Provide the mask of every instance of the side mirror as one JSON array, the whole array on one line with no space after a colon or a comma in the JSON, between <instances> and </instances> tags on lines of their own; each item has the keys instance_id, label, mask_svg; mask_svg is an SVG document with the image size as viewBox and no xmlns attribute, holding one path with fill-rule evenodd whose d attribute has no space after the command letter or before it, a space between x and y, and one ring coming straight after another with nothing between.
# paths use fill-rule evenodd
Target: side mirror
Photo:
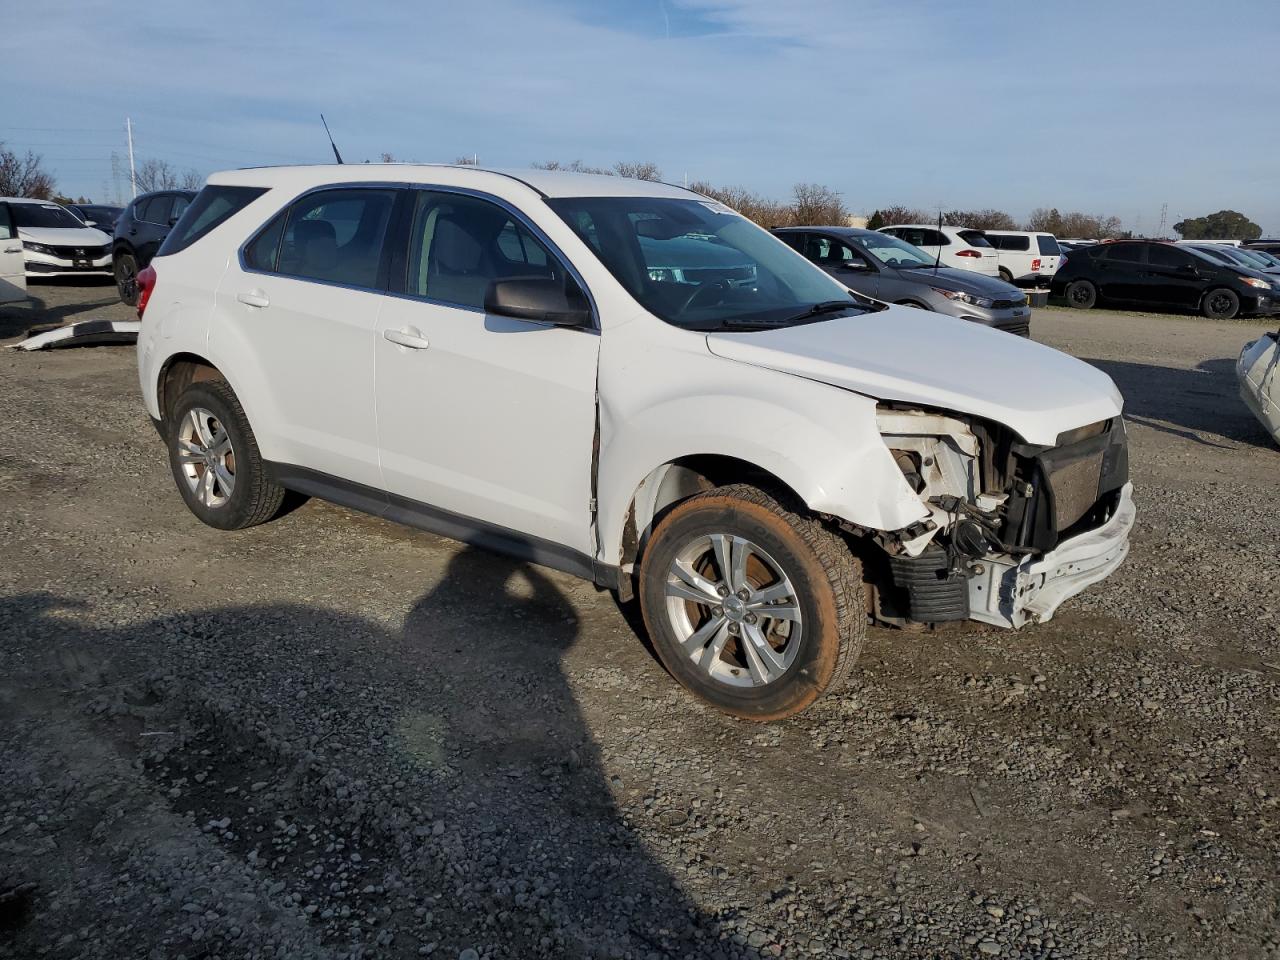
<instances>
[{"instance_id":1,"label":"side mirror","mask_svg":"<svg viewBox=\"0 0 1280 960\"><path fill-rule=\"evenodd\" d=\"M178 216L171 216L168 221L168 225L171 227L175 225L178 221L180 217Z\"/></svg>"},{"instance_id":2,"label":"side mirror","mask_svg":"<svg viewBox=\"0 0 1280 960\"><path fill-rule=\"evenodd\" d=\"M97 227L97 222L93 220L84 220L84 226L92 228Z\"/></svg>"},{"instance_id":3,"label":"side mirror","mask_svg":"<svg viewBox=\"0 0 1280 960\"><path fill-rule=\"evenodd\" d=\"M489 314L548 323L566 327L590 327L592 319L589 304L576 286L566 293L566 283L562 280L538 277L501 279L489 282L484 299L484 310Z\"/></svg>"},{"instance_id":4,"label":"side mirror","mask_svg":"<svg viewBox=\"0 0 1280 960\"><path fill-rule=\"evenodd\" d=\"M1200 274L1197 266L1193 264L1184 264L1178 267L1178 272L1184 275L1191 276L1197 276Z\"/></svg>"}]
</instances>

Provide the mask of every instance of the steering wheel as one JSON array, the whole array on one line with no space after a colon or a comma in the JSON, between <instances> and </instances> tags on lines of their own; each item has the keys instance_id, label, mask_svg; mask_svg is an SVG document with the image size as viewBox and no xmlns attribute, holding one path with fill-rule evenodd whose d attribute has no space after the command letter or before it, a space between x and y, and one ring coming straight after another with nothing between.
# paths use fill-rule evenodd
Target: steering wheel
<instances>
[{"instance_id":1,"label":"steering wheel","mask_svg":"<svg viewBox=\"0 0 1280 960\"><path fill-rule=\"evenodd\" d=\"M698 285L689 295L680 306L677 312L683 312L693 307L703 295L712 292L720 293L720 297L713 303L718 303L723 300L723 296L730 289L724 281L708 281Z\"/></svg>"}]
</instances>

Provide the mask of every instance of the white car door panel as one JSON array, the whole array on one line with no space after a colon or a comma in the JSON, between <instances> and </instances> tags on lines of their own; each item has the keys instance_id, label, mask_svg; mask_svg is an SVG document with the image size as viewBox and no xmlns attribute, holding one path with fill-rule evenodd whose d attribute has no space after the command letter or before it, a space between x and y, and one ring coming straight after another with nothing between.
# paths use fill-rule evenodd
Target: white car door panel
<instances>
[{"instance_id":1,"label":"white car door panel","mask_svg":"<svg viewBox=\"0 0 1280 960\"><path fill-rule=\"evenodd\" d=\"M0 203L0 304L25 300L27 296L23 248L7 204Z\"/></svg>"},{"instance_id":2,"label":"white car door panel","mask_svg":"<svg viewBox=\"0 0 1280 960\"><path fill-rule=\"evenodd\" d=\"M265 458L375 488L381 487L375 409L375 346L379 314L388 298L380 291L384 240L396 195L395 189L339 188L303 196L245 248L246 268L233 262L219 286L215 309L219 321L211 325L210 350L215 356L234 351L246 382L237 384Z\"/></svg>"},{"instance_id":3,"label":"white car door panel","mask_svg":"<svg viewBox=\"0 0 1280 960\"><path fill-rule=\"evenodd\" d=\"M380 314L376 339L377 419L384 488L392 494L526 537L594 555L590 507L599 337L595 332L487 314L480 305L490 279L522 275L563 276L564 266L501 208L478 198L424 193L411 221L407 296L388 298Z\"/></svg>"}]
</instances>

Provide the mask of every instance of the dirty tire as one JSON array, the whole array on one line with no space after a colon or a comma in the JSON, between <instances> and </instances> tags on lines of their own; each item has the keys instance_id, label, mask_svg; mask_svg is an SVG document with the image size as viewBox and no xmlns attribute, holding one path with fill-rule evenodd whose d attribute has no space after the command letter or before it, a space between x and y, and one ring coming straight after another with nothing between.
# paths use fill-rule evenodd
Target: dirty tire
<instances>
[{"instance_id":1,"label":"dirty tire","mask_svg":"<svg viewBox=\"0 0 1280 960\"><path fill-rule=\"evenodd\" d=\"M999 278L1003 281L1010 284L1013 284L1014 280L1013 276L1010 270L1003 267L998 267Z\"/></svg>"},{"instance_id":2,"label":"dirty tire","mask_svg":"<svg viewBox=\"0 0 1280 960\"><path fill-rule=\"evenodd\" d=\"M789 717L805 709L827 691L842 685L861 651L866 631L866 615L860 565L844 541L815 519L789 508L758 488L743 484L716 488L680 502L661 519L648 542L640 568L640 600L646 627L664 667L685 687L720 710L743 719L761 722ZM755 685L738 685L715 678L686 651L669 612L667 590L674 561L700 539L718 534L740 537L763 549L790 581L803 626L791 664L771 682Z\"/></svg>"},{"instance_id":3,"label":"dirty tire","mask_svg":"<svg viewBox=\"0 0 1280 960\"><path fill-rule=\"evenodd\" d=\"M1089 280L1078 280L1070 283L1066 288L1065 297L1068 305L1074 308L1083 309L1090 309L1097 305L1098 299L1097 287Z\"/></svg>"},{"instance_id":4,"label":"dirty tire","mask_svg":"<svg viewBox=\"0 0 1280 960\"><path fill-rule=\"evenodd\" d=\"M223 530L239 530L266 522L279 514L286 491L267 476L252 429L234 392L224 380L205 380L188 385L177 398L165 425L171 470L180 493L192 513L207 525ZM234 456L234 487L225 501L215 506L206 505L191 487L179 457L179 440L184 424L193 410L206 410L215 417L229 439Z\"/></svg>"},{"instance_id":5,"label":"dirty tire","mask_svg":"<svg viewBox=\"0 0 1280 960\"><path fill-rule=\"evenodd\" d=\"M1232 290L1225 288L1216 288L1208 291L1204 296L1201 306L1201 312L1205 317L1213 319L1232 319L1238 315L1240 308L1240 301L1238 295Z\"/></svg>"},{"instance_id":6,"label":"dirty tire","mask_svg":"<svg viewBox=\"0 0 1280 960\"><path fill-rule=\"evenodd\" d=\"M135 256L130 253L119 253L114 257L113 271L119 297L126 305L135 306L138 299L138 290L137 283L138 265Z\"/></svg>"}]
</instances>

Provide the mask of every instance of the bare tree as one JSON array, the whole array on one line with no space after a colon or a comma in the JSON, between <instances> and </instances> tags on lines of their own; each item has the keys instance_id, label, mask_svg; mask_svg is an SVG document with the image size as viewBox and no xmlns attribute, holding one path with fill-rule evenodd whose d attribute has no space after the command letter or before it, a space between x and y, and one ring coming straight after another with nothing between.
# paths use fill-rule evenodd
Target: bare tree
<instances>
[{"instance_id":1,"label":"bare tree","mask_svg":"<svg viewBox=\"0 0 1280 960\"><path fill-rule=\"evenodd\" d=\"M141 193L178 188L178 173L167 161L151 158L136 164L134 176L137 189Z\"/></svg>"},{"instance_id":2,"label":"bare tree","mask_svg":"<svg viewBox=\"0 0 1280 960\"><path fill-rule=\"evenodd\" d=\"M799 183L793 187L792 221L793 225L844 225L848 219L849 213L839 193L833 189L826 186L812 183Z\"/></svg>"},{"instance_id":3,"label":"bare tree","mask_svg":"<svg viewBox=\"0 0 1280 960\"><path fill-rule=\"evenodd\" d=\"M189 168L180 176L180 188L187 190L198 191L204 186L206 178L205 175L194 169Z\"/></svg>"},{"instance_id":4,"label":"bare tree","mask_svg":"<svg viewBox=\"0 0 1280 960\"><path fill-rule=\"evenodd\" d=\"M620 161L614 165L613 171L620 177L649 181L658 181L662 179L661 171L656 164L649 162L630 162Z\"/></svg>"},{"instance_id":5,"label":"bare tree","mask_svg":"<svg viewBox=\"0 0 1280 960\"><path fill-rule=\"evenodd\" d=\"M892 205L876 210L871 219L875 220L877 213L881 221L880 226L888 226L898 224L904 224L936 222L936 215L931 216L927 211L902 205Z\"/></svg>"},{"instance_id":6,"label":"bare tree","mask_svg":"<svg viewBox=\"0 0 1280 960\"><path fill-rule=\"evenodd\" d=\"M23 157L8 149L0 141L0 196L27 197L38 199L48 199L53 196L55 189L55 180L42 166L42 157L30 151Z\"/></svg>"},{"instance_id":7,"label":"bare tree","mask_svg":"<svg viewBox=\"0 0 1280 960\"><path fill-rule=\"evenodd\" d=\"M1035 231L1052 233L1059 237L1076 237L1090 239L1106 239L1120 237L1123 233L1121 219L1113 215L1096 215L1079 212L1060 213L1057 208L1036 208L1029 217L1026 229Z\"/></svg>"},{"instance_id":8,"label":"bare tree","mask_svg":"<svg viewBox=\"0 0 1280 960\"><path fill-rule=\"evenodd\" d=\"M1018 225L1012 216L1003 211L990 208L985 208L980 210L962 211L952 211L944 214L944 223L949 226L960 227L968 227L980 230L1018 230Z\"/></svg>"},{"instance_id":9,"label":"bare tree","mask_svg":"<svg viewBox=\"0 0 1280 960\"><path fill-rule=\"evenodd\" d=\"M740 186L718 187L703 181L689 183L688 189L692 191L717 200L765 228L790 225L794 218L793 210L786 204L762 196Z\"/></svg>"},{"instance_id":10,"label":"bare tree","mask_svg":"<svg viewBox=\"0 0 1280 960\"><path fill-rule=\"evenodd\" d=\"M582 161L577 160L567 163L554 161L536 162L531 165L533 168L553 171L557 170L573 172L606 175L616 175L613 170L585 165Z\"/></svg>"}]
</instances>

